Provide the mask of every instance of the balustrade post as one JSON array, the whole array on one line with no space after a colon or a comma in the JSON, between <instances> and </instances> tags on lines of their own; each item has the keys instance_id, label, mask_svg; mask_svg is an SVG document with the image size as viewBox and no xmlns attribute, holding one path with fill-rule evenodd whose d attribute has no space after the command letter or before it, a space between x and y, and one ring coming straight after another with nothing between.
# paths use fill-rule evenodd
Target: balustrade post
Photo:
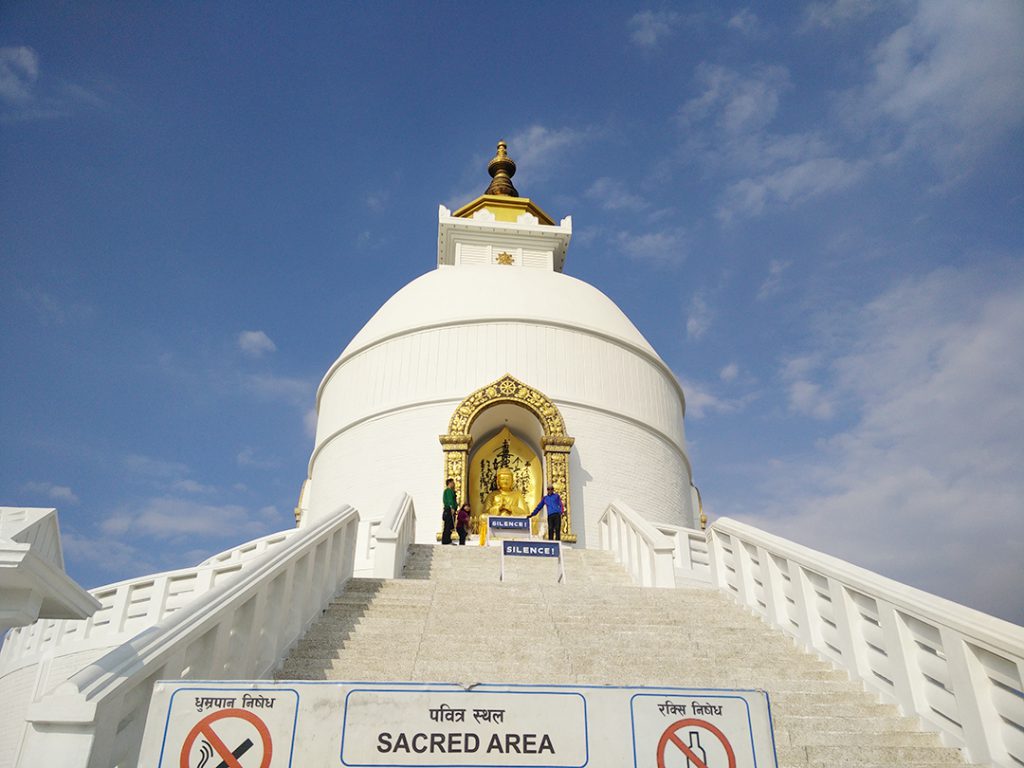
<instances>
[{"instance_id":1,"label":"balustrade post","mask_svg":"<svg viewBox=\"0 0 1024 768\"><path fill-rule=\"evenodd\" d=\"M711 584L724 592L728 592L725 561L725 552L721 540L722 535L712 526L709 532L708 545L708 553L710 577Z\"/></svg>"},{"instance_id":2,"label":"balustrade post","mask_svg":"<svg viewBox=\"0 0 1024 768\"><path fill-rule=\"evenodd\" d=\"M760 572L762 581L766 607L766 617L771 625L784 631L788 624L788 614L783 583L783 575L774 557L764 547L759 547Z\"/></svg>"},{"instance_id":3,"label":"balustrade post","mask_svg":"<svg viewBox=\"0 0 1024 768\"><path fill-rule=\"evenodd\" d=\"M913 657L916 646L895 607L887 602L878 601L878 617L884 640L887 657L890 663L889 670L893 687L893 694L902 712L908 715L918 715L928 711L927 704L921 686L920 675Z\"/></svg>"},{"instance_id":4,"label":"balustrade post","mask_svg":"<svg viewBox=\"0 0 1024 768\"><path fill-rule=\"evenodd\" d=\"M734 563L737 585L737 593L741 603L759 614L752 571L753 565L745 542L734 536L732 538Z\"/></svg>"},{"instance_id":5,"label":"balustrade post","mask_svg":"<svg viewBox=\"0 0 1024 768\"><path fill-rule=\"evenodd\" d=\"M169 587L170 581L167 576L158 576L153 581L151 589L151 595L145 620L148 625L154 625L164 616L169 596Z\"/></svg>"},{"instance_id":6,"label":"balustrade post","mask_svg":"<svg viewBox=\"0 0 1024 768\"><path fill-rule=\"evenodd\" d=\"M795 635L805 649L817 651L818 643L818 634L815 628L819 619L817 614L815 590L803 566L791 560L789 564L790 576L793 587L793 595L799 623Z\"/></svg>"},{"instance_id":7,"label":"balustrade post","mask_svg":"<svg viewBox=\"0 0 1024 768\"><path fill-rule=\"evenodd\" d=\"M215 634L210 645L208 669L199 675L193 674L193 677L205 677L211 679L232 678L236 676L230 674L231 661L233 657L233 652L231 647L234 636L233 628L240 609L236 607L222 617L213 630Z\"/></svg>"},{"instance_id":8,"label":"balustrade post","mask_svg":"<svg viewBox=\"0 0 1024 768\"><path fill-rule=\"evenodd\" d=\"M263 586L257 593L253 617L253 625L255 636L256 661L255 674L262 676L271 676L277 668L279 657L276 651L276 634L278 630L275 628L268 631L268 626L274 628L276 617L270 614L278 609L276 602L270 602L272 584Z\"/></svg>"},{"instance_id":9,"label":"balustrade post","mask_svg":"<svg viewBox=\"0 0 1024 768\"><path fill-rule=\"evenodd\" d=\"M692 555L691 534L685 531L677 531L674 536L675 550L678 560L677 567L688 572L692 572L694 568Z\"/></svg>"},{"instance_id":10,"label":"balustrade post","mask_svg":"<svg viewBox=\"0 0 1024 768\"><path fill-rule=\"evenodd\" d=\"M946 656L952 691L955 698L964 737L964 746L968 757L973 763L1011 764L1012 760L1003 742L1000 731L1002 719L993 703L990 691L992 683L980 662L959 633L945 627L939 627L942 646Z\"/></svg>"},{"instance_id":11,"label":"balustrade post","mask_svg":"<svg viewBox=\"0 0 1024 768\"><path fill-rule=\"evenodd\" d=\"M829 592L835 612L836 628L843 665L854 679L866 680L870 674L864 640L859 630L861 618L859 608L851 597L847 587L835 579L828 578Z\"/></svg>"}]
</instances>

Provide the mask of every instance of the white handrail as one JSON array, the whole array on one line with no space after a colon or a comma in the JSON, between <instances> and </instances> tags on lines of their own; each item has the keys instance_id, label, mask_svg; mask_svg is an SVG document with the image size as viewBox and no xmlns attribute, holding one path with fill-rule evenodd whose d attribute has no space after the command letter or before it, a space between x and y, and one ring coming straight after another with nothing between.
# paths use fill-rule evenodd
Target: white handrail
<instances>
[{"instance_id":1,"label":"white handrail","mask_svg":"<svg viewBox=\"0 0 1024 768\"><path fill-rule=\"evenodd\" d=\"M706 533L700 530L661 523L652 523L653 527L673 542L673 564L677 574L677 582L681 579L700 584L710 584L710 554L708 548Z\"/></svg>"},{"instance_id":2,"label":"white handrail","mask_svg":"<svg viewBox=\"0 0 1024 768\"><path fill-rule=\"evenodd\" d=\"M621 501L613 501L598 520L601 548L613 552L617 561L625 566L635 583L642 586L670 588L676 586L673 562L674 542L659 531L648 521Z\"/></svg>"},{"instance_id":3,"label":"white handrail","mask_svg":"<svg viewBox=\"0 0 1024 768\"><path fill-rule=\"evenodd\" d=\"M352 574L358 517L356 510L349 506L291 534L285 543L254 557L250 565L236 577L211 588L202 598L175 612L78 672L53 692L30 706L27 719L29 723L17 766L59 765L63 768L106 768L136 764L153 684L158 679L251 679L271 676L298 639Z\"/></svg>"},{"instance_id":4,"label":"white handrail","mask_svg":"<svg viewBox=\"0 0 1024 768\"><path fill-rule=\"evenodd\" d=\"M90 650L98 652L116 646L163 619L167 615L181 609L211 589L245 570L253 557L284 544L298 529L289 529L261 537L213 556L196 567L174 570L109 584L89 591L101 606L87 620L42 620L9 633L0 650L0 677L54 654L64 655Z\"/></svg>"},{"instance_id":5,"label":"white handrail","mask_svg":"<svg viewBox=\"0 0 1024 768\"><path fill-rule=\"evenodd\" d=\"M415 539L416 516L412 497L407 493L403 493L393 502L391 514L387 521L373 532L376 542L374 553L374 576L378 578L397 578L401 576L406 560L409 547Z\"/></svg>"},{"instance_id":6,"label":"white handrail","mask_svg":"<svg viewBox=\"0 0 1024 768\"><path fill-rule=\"evenodd\" d=\"M774 626L795 637L802 645L835 662L909 715L918 715L929 727L939 732L947 745L962 747L971 761L1009 768L1024 765L1024 628L924 592L728 518L720 518L709 528L713 582Z\"/></svg>"}]
</instances>

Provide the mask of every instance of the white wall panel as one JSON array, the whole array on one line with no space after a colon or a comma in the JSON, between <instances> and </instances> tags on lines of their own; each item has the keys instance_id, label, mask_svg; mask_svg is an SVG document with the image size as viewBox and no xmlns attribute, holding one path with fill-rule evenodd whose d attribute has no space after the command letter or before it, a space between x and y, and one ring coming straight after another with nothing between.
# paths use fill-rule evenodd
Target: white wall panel
<instances>
[{"instance_id":1,"label":"white wall panel","mask_svg":"<svg viewBox=\"0 0 1024 768\"><path fill-rule=\"evenodd\" d=\"M364 519L379 519L395 496L405 490L413 496L417 514L416 541L433 542L440 527L440 500L443 487L443 454L437 437L446 431L448 420L459 399L426 406L415 406L393 412L348 428L326 443L312 461L310 511L312 520L347 502L357 508ZM583 544L597 541L597 520L611 501L620 498L651 521L693 526L695 518L690 501L688 468L681 450L660 435L625 419L577 405L559 403L569 433L577 439L571 455L570 485L575 529Z\"/></svg>"},{"instance_id":2,"label":"white wall panel","mask_svg":"<svg viewBox=\"0 0 1024 768\"><path fill-rule=\"evenodd\" d=\"M334 433L358 421L395 408L442 399L460 400L477 388L508 372L554 399L585 403L636 419L664 433L680 447L684 445L681 402L667 371L633 348L614 343L602 337L572 329L508 322L471 324L431 329L392 338L345 359L323 384L319 406L317 446Z\"/></svg>"}]
</instances>

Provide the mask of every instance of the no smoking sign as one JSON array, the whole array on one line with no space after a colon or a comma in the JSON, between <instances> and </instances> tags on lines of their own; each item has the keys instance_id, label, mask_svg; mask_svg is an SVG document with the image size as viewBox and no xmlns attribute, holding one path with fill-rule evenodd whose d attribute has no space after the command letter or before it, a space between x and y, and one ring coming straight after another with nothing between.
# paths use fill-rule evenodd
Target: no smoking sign
<instances>
[{"instance_id":1,"label":"no smoking sign","mask_svg":"<svg viewBox=\"0 0 1024 768\"><path fill-rule=\"evenodd\" d=\"M160 753L159 768L291 768L293 755L298 695L297 691L279 688L263 690L254 687L240 688L219 687L201 688L177 689L171 697Z\"/></svg>"}]
</instances>

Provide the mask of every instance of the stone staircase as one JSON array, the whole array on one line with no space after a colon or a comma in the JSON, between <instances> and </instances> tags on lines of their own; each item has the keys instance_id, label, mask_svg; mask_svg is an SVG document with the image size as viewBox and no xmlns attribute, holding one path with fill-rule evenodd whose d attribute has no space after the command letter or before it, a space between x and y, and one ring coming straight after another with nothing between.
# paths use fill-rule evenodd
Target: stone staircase
<instances>
[{"instance_id":1,"label":"stone staircase","mask_svg":"<svg viewBox=\"0 0 1024 768\"><path fill-rule=\"evenodd\" d=\"M919 730L917 720L901 717L893 706L883 704L829 664L798 650L790 639L767 626L715 590L705 588L647 589L632 586L627 573L604 551L566 549L567 584L556 584L557 566L552 560L514 558L506 562L506 581L498 582L498 550L491 548L412 545L402 580L354 579L291 653L278 674L278 679L313 680L529 683L765 689L770 698L780 767L833 766L942 768L965 765L959 750L941 746L937 735Z\"/></svg>"}]
</instances>

